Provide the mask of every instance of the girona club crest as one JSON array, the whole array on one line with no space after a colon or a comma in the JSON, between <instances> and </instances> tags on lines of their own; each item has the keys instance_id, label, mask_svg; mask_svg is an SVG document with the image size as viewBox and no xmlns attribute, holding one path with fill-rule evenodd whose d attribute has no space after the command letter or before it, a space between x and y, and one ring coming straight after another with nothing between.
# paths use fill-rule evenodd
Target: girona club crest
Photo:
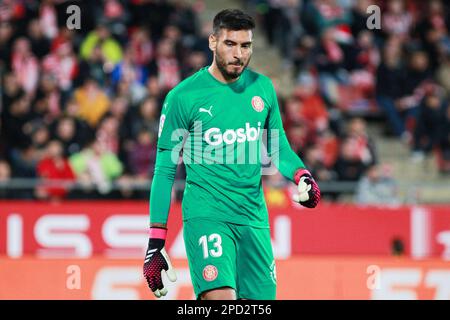
<instances>
[{"instance_id":1,"label":"girona club crest","mask_svg":"<svg viewBox=\"0 0 450 320\"><path fill-rule=\"evenodd\" d=\"M263 111L264 107L264 103L263 99L259 96L254 96L251 101L253 109L258 112L259 112Z\"/></svg>"},{"instance_id":2,"label":"girona club crest","mask_svg":"<svg viewBox=\"0 0 450 320\"><path fill-rule=\"evenodd\" d=\"M207 265L203 270L203 278L207 281L212 281L216 279L218 275L218 271L216 267L212 265Z\"/></svg>"}]
</instances>

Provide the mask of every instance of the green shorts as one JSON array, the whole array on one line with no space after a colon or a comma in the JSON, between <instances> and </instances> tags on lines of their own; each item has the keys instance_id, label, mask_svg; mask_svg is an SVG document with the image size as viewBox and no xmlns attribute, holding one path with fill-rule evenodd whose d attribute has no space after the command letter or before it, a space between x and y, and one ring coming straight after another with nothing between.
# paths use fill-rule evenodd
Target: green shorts
<instances>
[{"instance_id":1,"label":"green shorts","mask_svg":"<svg viewBox=\"0 0 450 320\"><path fill-rule=\"evenodd\" d=\"M261 300L274 300L276 295L276 270L273 255L269 228L258 228L200 218L184 221L183 232L192 283L197 297L203 292L222 287L230 287L235 289L238 298Z\"/></svg>"}]
</instances>

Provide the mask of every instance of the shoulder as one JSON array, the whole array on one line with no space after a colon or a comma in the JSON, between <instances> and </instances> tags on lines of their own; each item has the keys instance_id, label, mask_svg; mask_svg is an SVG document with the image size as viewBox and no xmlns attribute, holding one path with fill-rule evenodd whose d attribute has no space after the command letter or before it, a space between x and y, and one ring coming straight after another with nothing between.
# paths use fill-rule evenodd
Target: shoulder
<instances>
[{"instance_id":1,"label":"shoulder","mask_svg":"<svg viewBox=\"0 0 450 320\"><path fill-rule=\"evenodd\" d=\"M250 68L247 68L246 71L248 79L253 82L254 81L256 81L261 84L265 86L273 87L273 84L271 78L261 73L259 73Z\"/></svg>"},{"instance_id":2,"label":"shoulder","mask_svg":"<svg viewBox=\"0 0 450 320\"><path fill-rule=\"evenodd\" d=\"M196 101L205 93L204 86L204 76L202 69L197 72L182 81L176 86L167 93L163 107L163 112L167 110L169 112L175 111L177 113L184 116L190 117L191 113L195 109Z\"/></svg>"},{"instance_id":3,"label":"shoulder","mask_svg":"<svg viewBox=\"0 0 450 320\"><path fill-rule=\"evenodd\" d=\"M175 99L179 101L185 101L190 99L197 90L203 88L204 76L204 67L198 71L180 82L180 83L170 90L167 96L171 99Z\"/></svg>"}]
</instances>

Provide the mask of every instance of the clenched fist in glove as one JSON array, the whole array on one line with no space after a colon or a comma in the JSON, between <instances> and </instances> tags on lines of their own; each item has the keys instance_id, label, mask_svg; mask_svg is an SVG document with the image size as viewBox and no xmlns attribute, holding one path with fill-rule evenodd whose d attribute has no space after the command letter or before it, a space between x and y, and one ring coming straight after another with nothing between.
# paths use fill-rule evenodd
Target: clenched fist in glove
<instances>
[{"instance_id":1,"label":"clenched fist in glove","mask_svg":"<svg viewBox=\"0 0 450 320\"><path fill-rule=\"evenodd\" d=\"M308 208L315 208L320 200L321 195L320 190L317 184L308 170L304 169L300 169L296 171L294 176L294 180L297 185L297 192L293 196L293 200Z\"/></svg>"},{"instance_id":2,"label":"clenched fist in glove","mask_svg":"<svg viewBox=\"0 0 450 320\"><path fill-rule=\"evenodd\" d=\"M143 267L143 273L149 287L156 297L159 298L167 294L167 289L164 285L162 279L162 271L165 271L169 280L175 282L177 278L168 256L164 248L167 232L166 228L150 227L150 237Z\"/></svg>"}]
</instances>

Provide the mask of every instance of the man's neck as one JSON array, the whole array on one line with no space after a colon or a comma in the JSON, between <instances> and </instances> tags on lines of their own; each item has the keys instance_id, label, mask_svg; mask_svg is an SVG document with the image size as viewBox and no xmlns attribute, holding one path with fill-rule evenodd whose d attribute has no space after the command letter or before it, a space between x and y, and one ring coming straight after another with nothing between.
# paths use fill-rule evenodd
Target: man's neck
<instances>
[{"instance_id":1,"label":"man's neck","mask_svg":"<svg viewBox=\"0 0 450 320\"><path fill-rule=\"evenodd\" d=\"M208 72L215 78L219 81L223 83L229 84L237 81L238 79L239 81L239 77L235 79L226 79L220 71L217 66L215 62L214 61L208 69Z\"/></svg>"}]
</instances>

